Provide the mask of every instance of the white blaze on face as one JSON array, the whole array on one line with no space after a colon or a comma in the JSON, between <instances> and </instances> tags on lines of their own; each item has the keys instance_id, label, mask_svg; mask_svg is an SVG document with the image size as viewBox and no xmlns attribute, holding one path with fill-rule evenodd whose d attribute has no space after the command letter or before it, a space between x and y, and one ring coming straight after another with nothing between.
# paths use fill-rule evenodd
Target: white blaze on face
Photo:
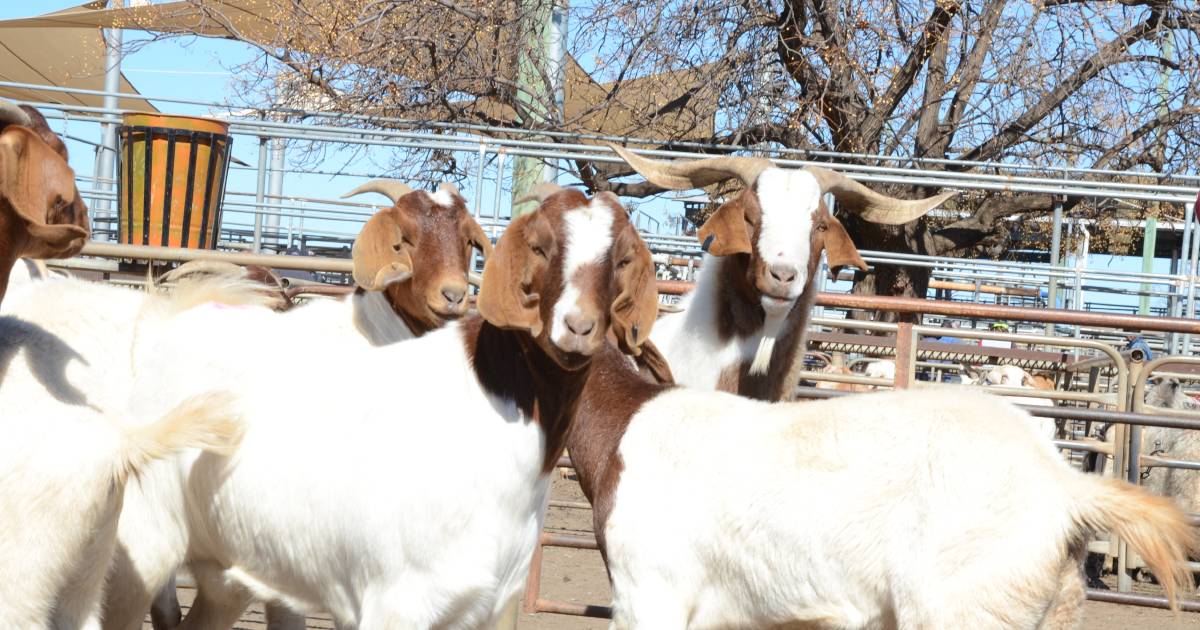
<instances>
[{"instance_id":1,"label":"white blaze on face","mask_svg":"<svg viewBox=\"0 0 1200 630\"><path fill-rule=\"evenodd\" d=\"M578 301L582 293L575 280L576 272L587 265L601 262L612 246L612 210L605 204L594 200L587 205L566 212L564 217L565 231L562 277L565 287L553 310L551 341L561 346L570 333L566 323L566 317L579 311Z\"/></svg>"},{"instance_id":2,"label":"white blaze on face","mask_svg":"<svg viewBox=\"0 0 1200 630\"><path fill-rule=\"evenodd\" d=\"M773 168L763 171L758 177L756 190L762 212L760 234L756 245L763 262L768 266L781 264L793 267L796 272L795 279L789 287L787 298L792 299L798 298L807 282L807 269L810 253L810 239L813 226L812 216L818 205L821 193L820 187L815 177L806 171Z\"/></svg>"}]
</instances>

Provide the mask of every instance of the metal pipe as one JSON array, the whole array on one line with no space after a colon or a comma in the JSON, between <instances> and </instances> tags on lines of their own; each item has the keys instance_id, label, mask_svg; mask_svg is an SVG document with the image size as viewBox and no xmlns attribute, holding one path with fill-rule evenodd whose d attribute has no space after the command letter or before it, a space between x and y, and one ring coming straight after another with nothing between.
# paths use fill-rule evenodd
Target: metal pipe
<instances>
[{"instance_id":1,"label":"metal pipe","mask_svg":"<svg viewBox=\"0 0 1200 630\"><path fill-rule=\"evenodd\" d=\"M1192 238L1192 255L1188 264L1187 318L1191 319L1196 317L1195 297L1196 293L1196 272L1200 272L1198 268L1200 261L1200 235L1196 234L1193 227ZM1192 335L1183 335L1183 354L1192 354ZM1200 192L1197 192L1195 201L1187 205L1192 209L1189 213L1195 221L1195 207L1200 201Z\"/></svg>"},{"instance_id":2,"label":"metal pipe","mask_svg":"<svg viewBox=\"0 0 1200 630\"><path fill-rule=\"evenodd\" d=\"M1043 178L1002 176L974 173L920 171L924 176L909 176L914 170L801 160L780 159L776 162L782 166L802 167L816 164L841 170L858 180L949 188L1035 192L1087 197L1153 200L1182 203L1192 200L1196 191L1195 187L1133 184L1114 182L1090 182ZM515 155L555 159L571 159L618 163L621 159L610 153L595 153L595 147L590 145L573 145L581 148L571 150L569 145L546 142L495 139L490 142L511 146ZM338 142L389 145L393 144L360 136L357 140L342 128L292 125L309 132L304 139L324 139ZM257 121L253 123L231 120L231 129L276 137L291 137L287 134L270 131L270 129L287 129L289 124ZM402 137L406 136L439 137L432 134L414 134L410 132L372 132L379 137ZM694 153L656 151L648 153L656 156L694 158ZM428 146L448 150L469 150L462 144ZM71 110L87 112L101 109L72 105ZM333 134L322 138L313 131ZM538 150L522 147L540 147L551 150ZM479 142L462 139L474 146ZM52 109L56 104L44 104ZM456 140L440 136L444 140Z\"/></svg>"},{"instance_id":3,"label":"metal pipe","mask_svg":"<svg viewBox=\"0 0 1200 630\"><path fill-rule=\"evenodd\" d=\"M119 104L117 95L120 89L123 36L123 29L103 29L103 37L106 47L104 88L103 107L109 110L116 110ZM100 153L100 163L98 170L100 177L110 180L115 180L115 172L117 145L117 122L110 122L102 125L102 149ZM108 214L109 208L108 200L101 200L95 209L97 213ZM110 0L109 5L113 8L122 8L123 0ZM103 188L110 189L111 185L106 183Z\"/></svg>"},{"instance_id":4,"label":"metal pipe","mask_svg":"<svg viewBox=\"0 0 1200 630\"><path fill-rule=\"evenodd\" d=\"M383 122L416 127L479 131L489 134L518 135L532 135L658 145L662 139L610 135L494 127L486 125L429 121L361 115L337 112L310 111L290 108L273 107L256 109L259 113L293 114L339 121L354 120L369 122ZM935 164L978 167L995 170L1021 170L1092 175L1129 175L1127 171L981 161L968 161L940 158L906 157L878 154L862 154L779 147L755 148L762 153L801 155L841 158L853 161L865 159L923 164ZM24 83L0 81L0 87L33 88L42 91L134 98L233 110L233 106L226 103L180 98L173 96L155 96ZM1174 173L1138 172L1139 177L1193 181L1200 181L1200 176ZM671 143L675 146L726 151L734 151L741 147L696 142L681 141Z\"/></svg>"},{"instance_id":5,"label":"metal pipe","mask_svg":"<svg viewBox=\"0 0 1200 630\"><path fill-rule=\"evenodd\" d=\"M1061 200L1055 200L1053 212L1052 242L1049 257L1050 268L1056 268L1060 265L1061 237L1063 214L1063 204ZM1053 309L1058 308L1057 295L1057 280L1052 276L1048 278L1048 292L1047 307ZM1046 335L1054 335L1053 324L1047 323L1046 328Z\"/></svg>"},{"instance_id":6,"label":"metal pipe","mask_svg":"<svg viewBox=\"0 0 1200 630\"><path fill-rule=\"evenodd\" d=\"M259 144L257 170L255 202L253 244L253 251L257 253L262 251L263 209L266 180L266 175L268 151L267 146L268 140L260 137Z\"/></svg>"},{"instance_id":7,"label":"metal pipe","mask_svg":"<svg viewBox=\"0 0 1200 630\"><path fill-rule=\"evenodd\" d=\"M1160 597L1138 594L1092 589L1086 589L1086 596L1088 600L1111 603L1168 609L1170 604L1165 597ZM1186 599L1188 600L1179 600L1179 607L1181 611L1190 612L1200 612L1200 600Z\"/></svg>"},{"instance_id":8,"label":"metal pipe","mask_svg":"<svg viewBox=\"0 0 1200 630\"><path fill-rule=\"evenodd\" d=\"M270 143L271 165L269 187L272 198L278 201L282 196L285 170L285 139L277 138ZM278 233L282 211L278 202L272 204L272 210L268 213L266 224L268 229Z\"/></svg>"}]
</instances>

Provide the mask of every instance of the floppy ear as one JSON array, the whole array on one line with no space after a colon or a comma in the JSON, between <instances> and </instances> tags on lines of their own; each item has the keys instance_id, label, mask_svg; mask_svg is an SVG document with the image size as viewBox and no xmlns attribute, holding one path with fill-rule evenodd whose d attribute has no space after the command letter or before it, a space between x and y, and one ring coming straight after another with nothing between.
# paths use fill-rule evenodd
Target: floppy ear
<instances>
[{"instance_id":1,"label":"floppy ear","mask_svg":"<svg viewBox=\"0 0 1200 630\"><path fill-rule=\"evenodd\" d=\"M829 216L827 221L822 244L827 253L827 259L831 274L836 278L841 269L847 266L853 266L864 271L868 270L868 265L861 257L856 247L841 223L836 218Z\"/></svg>"},{"instance_id":2,"label":"floppy ear","mask_svg":"<svg viewBox=\"0 0 1200 630\"><path fill-rule=\"evenodd\" d=\"M703 250L715 256L723 256L752 252L749 233L745 218L745 190L738 197L721 205L698 230L698 236Z\"/></svg>"},{"instance_id":3,"label":"floppy ear","mask_svg":"<svg viewBox=\"0 0 1200 630\"><path fill-rule=\"evenodd\" d=\"M490 258L493 252L493 247L491 242L487 235L479 224L468 213L466 216L466 227L469 241L475 248L479 249L485 259Z\"/></svg>"},{"instance_id":4,"label":"floppy ear","mask_svg":"<svg viewBox=\"0 0 1200 630\"><path fill-rule=\"evenodd\" d=\"M35 258L60 258L73 256L81 250L89 235L88 230L80 225L47 223L47 217L53 210L56 199L74 203L78 196L74 183L74 174L64 160L29 130L19 127L9 126L0 136L0 194L7 203L8 211L15 214L9 218L24 226L28 238L20 255Z\"/></svg>"},{"instance_id":5,"label":"floppy ear","mask_svg":"<svg viewBox=\"0 0 1200 630\"><path fill-rule=\"evenodd\" d=\"M651 340L647 339L640 346L641 354L635 357L635 362L638 366L641 373L648 376L659 384L670 385L675 384L668 362Z\"/></svg>"},{"instance_id":6,"label":"floppy ear","mask_svg":"<svg viewBox=\"0 0 1200 630\"><path fill-rule=\"evenodd\" d=\"M394 207L379 211L367 221L352 247L353 277L357 285L367 291L381 291L392 283L404 281L411 277L413 266L408 246L404 242L404 220Z\"/></svg>"},{"instance_id":7,"label":"floppy ear","mask_svg":"<svg viewBox=\"0 0 1200 630\"><path fill-rule=\"evenodd\" d=\"M526 239L526 232L534 221L543 220L536 211L514 219L505 230L491 254L486 259L481 286L477 299L476 307L481 316L491 324L500 328L526 330L534 337L539 336L542 329L539 294L531 292L533 274L532 253Z\"/></svg>"},{"instance_id":8,"label":"floppy ear","mask_svg":"<svg viewBox=\"0 0 1200 630\"><path fill-rule=\"evenodd\" d=\"M626 224L618 236L613 248L616 295L610 310L611 328L617 340L618 347L626 353L637 357L641 352L640 345L648 340L651 329L658 316L658 294L653 262L649 250L631 224Z\"/></svg>"}]
</instances>

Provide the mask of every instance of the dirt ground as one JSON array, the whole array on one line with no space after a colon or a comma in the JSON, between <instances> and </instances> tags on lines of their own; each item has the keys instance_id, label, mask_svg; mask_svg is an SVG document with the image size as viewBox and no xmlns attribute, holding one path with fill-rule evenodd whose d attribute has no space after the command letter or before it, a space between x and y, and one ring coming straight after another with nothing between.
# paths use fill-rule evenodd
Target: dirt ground
<instances>
[{"instance_id":1,"label":"dirt ground","mask_svg":"<svg viewBox=\"0 0 1200 630\"><path fill-rule=\"evenodd\" d=\"M544 550L541 598L580 604L608 604L610 597L609 585L599 553L595 551L550 547ZM1131 629L1164 630L1200 630L1200 613L1181 613L1177 615L1163 610L1088 601L1085 605L1083 622L1079 627L1085 630L1118 630ZM521 613L517 626L522 630L605 630L608 626L607 620L567 616L548 613L532 614ZM549 531L576 534L591 534L591 510L551 506L547 515L546 526ZM577 483L556 479L552 494L553 501L585 502ZM244 615L234 630L266 630L261 607L255 606ZM308 618L307 628L311 630L331 630L334 626L328 615L316 615ZM179 587L179 597L185 613L194 593L190 587ZM1142 588L1139 584L1138 592L1153 593L1153 587ZM148 615L142 630L151 630Z\"/></svg>"}]
</instances>

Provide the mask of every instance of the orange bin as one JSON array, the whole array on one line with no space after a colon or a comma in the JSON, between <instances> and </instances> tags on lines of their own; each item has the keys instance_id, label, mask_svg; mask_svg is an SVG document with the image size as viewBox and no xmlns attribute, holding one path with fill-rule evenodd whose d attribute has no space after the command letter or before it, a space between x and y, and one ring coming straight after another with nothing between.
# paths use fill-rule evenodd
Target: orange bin
<instances>
[{"instance_id":1,"label":"orange bin","mask_svg":"<svg viewBox=\"0 0 1200 630\"><path fill-rule=\"evenodd\" d=\"M123 115L123 125L119 128L121 160L118 179L119 243L206 249L215 249L221 222L221 202L224 195L232 140L228 134L228 124L222 121L189 116L132 113Z\"/></svg>"}]
</instances>

